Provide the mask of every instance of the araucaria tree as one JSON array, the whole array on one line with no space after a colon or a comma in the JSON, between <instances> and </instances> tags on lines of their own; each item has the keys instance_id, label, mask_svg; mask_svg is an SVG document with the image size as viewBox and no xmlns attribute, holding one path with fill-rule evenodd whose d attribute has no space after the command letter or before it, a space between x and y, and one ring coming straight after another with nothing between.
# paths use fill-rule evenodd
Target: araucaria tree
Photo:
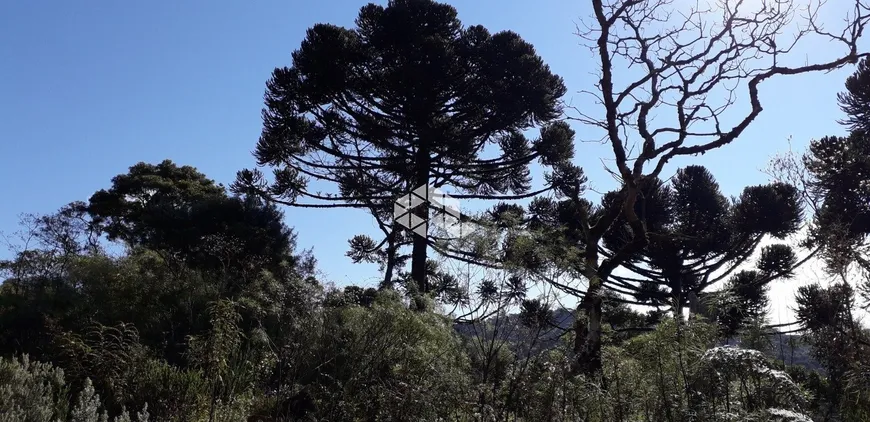
<instances>
[{"instance_id":1,"label":"araucaria tree","mask_svg":"<svg viewBox=\"0 0 870 422\"><path fill-rule=\"evenodd\" d=\"M673 157L701 154L734 142L763 110L762 86L765 81L776 77L831 70L855 63L868 54L857 49L870 13L864 1L851 1L844 26L823 28L818 18L819 4L812 2L805 7L795 0L721 1L710 4L677 2L670 0L591 0L592 17L578 32L598 60L599 79L591 96L595 98L597 107L577 111L576 120L601 130L604 139L612 148L615 167L612 172L620 178L621 187L613 200L596 216L587 215L585 206L578 206L577 228L584 233L583 242L577 246L583 258L576 268L589 283L580 306L586 317L577 319L574 371L594 374L600 371L602 290L615 269L649 244L650 234L643 217L636 212L635 206L643 181L658 177ZM604 260L599 251L602 237L618 218L623 218L630 229L630 237L622 247ZM807 41L828 41L825 60L813 61L801 50ZM573 187L560 191L578 204L584 204L582 184L575 183ZM738 92L745 103L737 103Z\"/></svg>"},{"instance_id":2,"label":"araucaria tree","mask_svg":"<svg viewBox=\"0 0 870 422\"><path fill-rule=\"evenodd\" d=\"M757 262L749 262L767 236L782 239L797 231L802 220L798 189L788 184L778 183L745 187L740 196L730 200L722 194L712 174L702 166L693 165L680 169L669 181L648 177L638 183L638 197L632 208L646 229L647 241L643 247L629 248L628 244L633 241L632 227L621 213L603 233L598 252L605 262L612 262L617 254L624 254L618 263L623 271L610 273L608 279L603 279L601 292L610 303L650 306L672 313L679 324L687 307L693 312L718 322L721 336L730 337L750 322L762 322L766 312L766 289L771 282L790 277L796 267L811 257L812 253L799 260L792 248L785 244L774 244L762 247ZM514 222L504 244L504 258L510 266L534 278L543 279L563 292L582 296L584 292L578 289L585 263L582 247L591 233L578 223L587 219L594 222L601 221L621 195L620 190L604 193L598 205L585 200L540 198L533 200L527 210L517 207L496 207L491 213L499 223ZM722 289L710 291L715 285L723 285ZM754 269L745 269L754 263Z\"/></svg>"},{"instance_id":3,"label":"araucaria tree","mask_svg":"<svg viewBox=\"0 0 870 422\"><path fill-rule=\"evenodd\" d=\"M867 420L870 415L870 404L866 392L870 391L868 359L870 355L870 338L855 312L857 308L870 309L870 179L870 141L867 134L870 129L870 67L865 57L846 81L846 91L838 95L839 104L846 115L840 122L850 131L846 136L827 136L810 141L807 150L800 154L791 152L775 158L771 163L770 174L776 178L798 186L807 209L811 211L811 222L805 244L818 250L826 265L825 269L833 282L823 285L816 283L800 287L796 295L796 323L802 331L812 354L826 370L829 379L817 395L824 396L822 410L843 420Z\"/></svg>"},{"instance_id":4,"label":"araucaria tree","mask_svg":"<svg viewBox=\"0 0 870 422\"><path fill-rule=\"evenodd\" d=\"M870 306L870 244L870 139L867 132L870 128L870 65L864 58L855 71L846 81L846 91L838 95L839 103L846 116L841 122L850 132L845 136L827 136L810 141L807 150L801 154L789 153L774 159L770 168L772 176L801 187L803 201L812 212L812 218L806 244L819 249L827 266L826 271L847 283L856 280L861 280L857 290L865 300L862 304L866 307Z\"/></svg>"},{"instance_id":5,"label":"araucaria tree","mask_svg":"<svg viewBox=\"0 0 870 422\"><path fill-rule=\"evenodd\" d=\"M622 264L631 274L612 274L605 286L642 304L668 308L680 319L687 305L694 312L706 312L712 299L705 292L720 281L727 281L724 293L731 293L733 306L717 310L716 315L707 315L722 322L723 334L731 336L744 320L763 318L766 286L773 281L791 276L798 260L792 248L785 244L775 244L763 247L755 270L736 271L746 265L766 236L782 239L798 230L802 219L798 192L795 187L782 183L746 187L738 198L731 202L722 194L712 174L702 166L689 166L679 170L669 183L656 179L646 179L634 210L645 222L649 240L645 247L637 251ZM630 228L621 216L604 236L604 248L601 252L607 259L616 251L622 250L631 237ZM604 207L619 193L611 192L603 199Z\"/></svg>"},{"instance_id":6,"label":"araucaria tree","mask_svg":"<svg viewBox=\"0 0 870 422\"><path fill-rule=\"evenodd\" d=\"M870 139L868 135L870 128L870 67L866 59L860 63L856 72L846 80L846 91L838 95L841 107L848 117L842 121L852 132L847 136L831 136L812 141L807 152L802 158L806 171L804 180L807 184L809 196L817 205L810 243L822 246L826 260L833 273L843 275L851 268L863 270L865 275L870 273L870 192ZM870 295L870 283L866 287Z\"/></svg>"},{"instance_id":7,"label":"araucaria tree","mask_svg":"<svg viewBox=\"0 0 870 422\"><path fill-rule=\"evenodd\" d=\"M351 257L384 264L385 282L389 283L407 257L400 255L400 248L411 244L411 278L423 293L427 292L427 250L433 239L408 233L392 223L393 201L420 186L453 187L456 199L521 199L547 190L551 187L532 188L529 165L537 160L545 167L570 160L573 155L573 132L566 123L554 120L561 115L560 99L566 91L562 79L551 72L528 42L509 30L493 34L481 26L463 27L453 7L428 0L393 0L385 7L373 4L362 7L353 30L323 23L310 28L300 48L292 54L292 67L276 68L267 85L262 133L254 153L260 166L274 169L274 180L268 181L258 169L241 171L233 188L237 191L255 192L281 204L302 207L345 207L369 210L385 236L381 242L361 235L351 240ZM539 125L540 136L530 141L523 132ZM425 220L427 207L417 207L414 212Z\"/></svg>"},{"instance_id":8,"label":"araucaria tree","mask_svg":"<svg viewBox=\"0 0 870 422\"><path fill-rule=\"evenodd\" d=\"M839 103L846 116L841 122L850 132L845 136L827 136L810 141L807 150L801 154L789 153L775 158L771 163L770 172L776 178L800 187L803 201L813 215L806 244L819 249L830 274L840 277L845 281L853 277L857 270L865 281L870 273L870 180L870 139L867 134L870 129L870 65L865 58L846 82L846 91L838 95ZM859 288L870 301L870 282Z\"/></svg>"}]
</instances>

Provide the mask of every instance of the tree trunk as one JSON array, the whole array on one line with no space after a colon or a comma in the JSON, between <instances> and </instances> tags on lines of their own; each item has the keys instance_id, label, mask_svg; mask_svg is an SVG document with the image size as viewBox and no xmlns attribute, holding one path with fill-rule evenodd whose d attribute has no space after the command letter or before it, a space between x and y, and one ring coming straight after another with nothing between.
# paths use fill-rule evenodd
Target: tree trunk
<instances>
[{"instance_id":1,"label":"tree trunk","mask_svg":"<svg viewBox=\"0 0 870 422\"><path fill-rule=\"evenodd\" d=\"M671 284L676 286L672 294L674 302L674 314L675 322L679 325L684 321L683 317L684 309L683 281L683 275L680 275L676 282Z\"/></svg>"},{"instance_id":2,"label":"tree trunk","mask_svg":"<svg viewBox=\"0 0 870 422\"><path fill-rule=\"evenodd\" d=\"M586 239L583 274L589 282L586 294L578 310L579 315L581 308L585 313L585 317L578 315L575 325L574 359L571 369L571 375L584 374L591 377L599 376L603 367L601 353L603 284L614 270L637 250L646 246L647 242L645 226L635 213L634 208L637 197L637 187L633 184L626 187L625 195L621 209L631 227L634 238L629 244L599 265L598 245L603 234L603 230ZM608 220L607 226L613 222Z\"/></svg>"},{"instance_id":3,"label":"tree trunk","mask_svg":"<svg viewBox=\"0 0 870 422\"><path fill-rule=\"evenodd\" d=\"M599 275L598 255L597 244L599 239L587 239L586 252L583 273L589 283L586 294L578 307L577 316L575 322L574 359L571 369L571 375L583 374L589 376L594 376L600 372L602 367L601 350L602 292L602 280ZM593 244L597 247L589 247Z\"/></svg>"},{"instance_id":4,"label":"tree trunk","mask_svg":"<svg viewBox=\"0 0 870 422\"><path fill-rule=\"evenodd\" d=\"M427 280L427 251L428 245L426 236L421 236L415 233L412 245L412 263L411 276L413 281L417 283L419 289L419 293L424 295L429 292L429 288ZM412 189L416 189L422 186L428 185L431 162L430 154L427 142L421 139L419 148L416 154L415 161L415 183ZM428 221L429 212L429 205L428 202L414 208L413 213L425 221Z\"/></svg>"},{"instance_id":5,"label":"tree trunk","mask_svg":"<svg viewBox=\"0 0 870 422\"><path fill-rule=\"evenodd\" d=\"M381 288L388 288L392 286L394 269L397 258L396 238L399 227L394 223L390 231L387 246L384 278L381 284Z\"/></svg>"},{"instance_id":6,"label":"tree trunk","mask_svg":"<svg viewBox=\"0 0 870 422\"><path fill-rule=\"evenodd\" d=\"M601 345L602 315L602 284L596 270L588 274L589 286L586 295L578 308L578 314L575 322L574 359L571 371L571 375L583 374L589 376L594 376L602 370Z\"/></svg>"},{"instance_id":7,"label":"tree trunk","mask_svg":"<svg viewBox=\"0 0 870 422\"><path fill-rule=\"evenodd\" d=\"M417 285L420 294L424 294L428 293L429 289L426 272L427 252L428 245L426 237L415 234L412 246L412 262L411 277ZM427 218L428 212L416 214L422 218ZM420 208L426 211L425 207L421 206Z\"/></svg>"}]
</instances>

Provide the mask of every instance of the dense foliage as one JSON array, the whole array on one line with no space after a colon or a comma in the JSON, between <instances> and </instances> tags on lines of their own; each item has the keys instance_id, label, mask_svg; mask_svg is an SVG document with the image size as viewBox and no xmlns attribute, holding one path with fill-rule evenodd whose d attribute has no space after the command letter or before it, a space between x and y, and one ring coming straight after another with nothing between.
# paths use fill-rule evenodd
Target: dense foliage
<instances>
[{"instance_id":1,"label":"dense foliage","mask_svg":"<svg viewBox=\"0 0 870 422\"><path fill-rule=\"evenodd\" d=\"M492 34L482 26L462 27L454 7L427 0L398 0L362 7L353 30L323 23L310 28L288 67L276 69L267 85L263 132L254 152L259 165L275 169L270 182L257 170L242 170L230 190L193 168L167 161L135 164L89 198L66 205L51 215L27 215L12 256L0 264L0 422L399 421L683 421L870 421L870 334L855 311L870 308L870 160L869 121L870 66L863 60L839 97L851 134L813 140L803 158L777 161L779 181L748 187L729 199L706 167L688 164L667 178L660 172L669 158L709 151L733 141L759 112L757 84L773 75L835 69L860 58L855 50L829 64L751 72L752 113L732 131L722 132L714 109L693 103L723 80L738 79L727 67L747 49L762 51L759 39L734 41L735 50L708 49L687 58L679 43L655 71L648 44L663 52L662 39L644 38L638 25L655 17L668 2L625 2L609 9L596 0L605 118L592 124L607 130L618 165L619 187L590 200L585 173L573 164L575 130L562 118L564 86L527 42L509 30ZM335 286L322 279L311 251L299 250L291 219L278 205L365 208L384 232L383 242L361 235L350 240L352 262L378 262L385 277L377 286ZM461 198L502 201L481 215L465 217L477 230L459 242L416 236L389 221L395 197L423 184L455 186ZM772 326L767 319L770 283L790 282L801 263L822 256L834 283L802 285L795 296L797 323ZM622 94L613 92L611 58L634 51L653 74ZM649 131L647 118L679 73L684 80L676 106L681 127ZM631 169L620 131L635 128L645 141ZM753 30L777 32L778 12L762 10ZM733 13L722 30L752 33L753 21ZM453 260L485 268L476 279L441 263ZM632 49L631 38L608 37L618 23L633 32L644 48ZM546 186L533 190L530 175L534 163L544 167ZM689 131L691 120L716 120L715 133ZM694 85L720 58L718 79ZM315 193L309 181L336 187L339 193ZM677 140L656 147L655 133L676 134ZM651 81L648 101L631 93ZM683 144L690 136L715 138L707 144ZM644 174L644 162L662 157L652 173ZM580 303L575 310L560 301L566 297ZM786 237L802 236L800 245L787 244ZM639 101L624 111L619 101Z\"/></svg>"},{"instance_id":2,"label":"dense foliage","mask_svg":"<svg viewBox=\"0 0 870 422\"><path fill-rule=\"evenodd\" d=\"M113 181L112 189L98 191L89 203L75 203L52 215L28 217L29 235L37 241L3 264L6 278L0 289L0 415L8 421L99 421L456 420L460 421L543 420L629 421L804 420L802 415L831 415L857 421L867 415L866 368L857 363L866 358L868 335L852 317L854 294L847 288L804 287L798 296L799 314L807 334L775 349L763 325L765 293L742 271L720 293L732 291L739 298L733 318L702 312L686 320L662 311L643 314L625 304L625 295L607 293L601 380L569 375L574 312L556 306L546 297L532 298L515 275L500 283L486 282L467 300L493 305L496 313L457 324L437 307L416 308L407 293L389 288L331 287L316 280L312 257L295 251L294 232L283 224L283 213L255 199L227 196L220 187L192 169L166 161L156 166L139 163ZM151 191L152 201L129 201L135 191ZM190 218L206 204L216 204L207 218ZM795 364L795 351L811 354L812 361ZM195 190L190 177L155 177L155 173L195 175ZM742 338L742 347L723 346L733 335ZM124 243L94 242L104 234ZM761 259L758 274L773 265ZM138 179L150 182L134 187L127 181ZM214 247L214 235L222 236L221 248ZM755 313L749 319L739 313L748 309Z\"/></svg>"}]
</instances>

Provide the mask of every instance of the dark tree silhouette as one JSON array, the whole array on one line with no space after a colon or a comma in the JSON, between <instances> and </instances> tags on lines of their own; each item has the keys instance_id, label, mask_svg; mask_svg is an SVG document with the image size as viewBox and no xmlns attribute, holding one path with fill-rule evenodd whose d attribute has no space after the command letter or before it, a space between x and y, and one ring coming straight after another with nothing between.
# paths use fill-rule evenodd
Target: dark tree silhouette
<instances>
[{"instance_id":1,"label":"dark tree silhouette","mask_svg":"<svg viewBox=\"0 0 870 422\"><path fill-rule=\"evenodd\" d=\"M530 197L549 188L532 190L528 166L536 160L547 166L570 160L573 155L573 131L563 122L553 122L561 113L559 98L567 91L561 78L551 73L531 45L510 30L492 34L481 26L463 27L453 7L428 0L394 0L385 7L373 4L362 7L353 30L323 23L310 28L300 48L292 54L292 67L276 68L266 88L263 130L255 151L258 166L274 168L274 179L269 183L258 169L241 171L234 186L235 191L254 192L282 204L301 207L345 207L369 210L385 236L380 242L360 235L351 241L351 258L384 264L387 284L403 259L398 250L412 243L411 276L424 294L431 288L426 284L427 248L435 243L423 236L412 236L390 222L394 200L422 185L457 188L457 199L481 198L486 199ZM529 141L523 131L543 124L539 138ZM427 207L418 207L414 212L424 220L428 214Z\"/></svg>"},{"instance_id":2,"label":"dark tree silhouette","mask_svg":"<svg viewBox=\"0 0 870 422\"><path fill-rule=\"evenodd\" d=\"M198 269L218 271L237 279L232 283L239 287L250 277L256 277L260 267L267 269L277 276L287 275L300 262L293 254L295 246L295 233L283 223L283 212L255 196L241 197L229 197L224 188L190 166L178 166L168 160L156 165L141 163L132 166L129 172L113 178L111 188L98 191L91 198L85 209L92 219L92 224L106 234L109 239L122 241L131 247L143 247L163 253L167 259L182 261L187 265Z\"/></svg>"},{"instance_id":3,"label":"dark tree silhouette","mask_svg":"<svg viewBox=\"0 0 870 422\"><path fill-rule=\"evenodd\" d=\"M568 196L576 205L579 229L585 234L579 268L589 286L577 295L583 298L580 307L587 317L577 319L573 373L600 374L601 362L602 290L615 269L649 244L650 236L634 208L645 179L658 177L673 157L702 154L734 142L764 109L760 88L766 80L784 76L831 70L856 63L868 54L857 48L870 15L870 10L862 0L852 2L843 25L836 29L824 28L818 18L822 2L806 8L791 0L768 2L723 1L711 6L679 4L670 0L592 0L592 17L581 24L578 33L598 59L599 79L592 94L598 107L577 110L577 120L601 131L603 140L612 147L615 167L612 171L620 180L619 196L595 218L584 211L583 198ZM599 244L610 226L620 215L631 226L631 237L624 248L605 259L599 253ZM813 38L834 42L841 50L832 54L830 60L813 61L794 51ZM736 103L738 90L745 90L743 108Z\"/></svg>"},{"instance_id":4,"label":"dark tree silhouette","mask_svg":"<svg viewBox=\"0 0 870 422\"><path fill-rule=\"evenodd\" d=\"M824 255L830 268L836 273L843 273L851 263L857 263L870 271L870 264L862 250L867 244L868 235L870 235L870 141L863 132L857 131L846 137L831 136L811 141L808 153L802 158L810 177L808 185L814 195L821 199L820 205L815 214L809 243L824 247Z\"/></svg>"},{"instance_id":5,"label":"dark tree silhouette","mask_svg":"<svg viewBox=\"0 0 870 422\"><path fill-rule=\"evenodd\" d=\"M741 329L751 323L761 323L768 311L769 301L768 295L769 286L764 281L768 278L765 274L755 270L745 270L734 274L728 281L723 289L714 293L717 297L711 310L709 305L701 307L706 310L706 315L718 325L720 335L725 338L730 339L739 333Z\"/></svg>"},{"instance_id":6,"label":"dark tree silhouette","mask_svg":"<svg viewBox=\"0 0 870 422\"><path fill-rule=\"evenodd\" d=\"M831 136L812 141L802 160L808 197L816 201L814 223L807 243L819 246L831 272L846 277L851 268L859 269L861 281L857 287L865 300L864 305L870 307L870 257L867 252L870 245L870 136L870 70L865 58L846 82L846 91L837 95L842 108L847 114L847 118L840 122L853 131L846 137ZM798 167L798 163L791 161L792 167Z\"/></svg>"},{"instance_id":7,"label":"dark tree silhouette","mask_svg":"<svg viewBox=\"0 0 870 422\"><path fill-rule=\"evenodd\" d=\"M189 210L196 203L210 199L226 197L224 188L190 166L178 166L168 159L156 165L139 163L131 167L127 174L121 174L113 178L111 188L98 191L92 195L86 208L92 216L94 224L100 227L110 240L119 240L131 245L146 245L153 246L162 245L165 240L161 237L180 227L163 227L173 221L179 211Z\"/></svg>"},{"instance_id":8,"label":"dark tree silhouette","mask_svg":"<svg viewBox=\"0 0 870 422\"><path fill-rule=\"evenodd\" d=\"M804 338L810 346L812 356L821 364L829 375L830 389L827 393L828 405L832 407L842 406L841 412L848 413L853 409L859 409L867 403L861 403L862 392L866 392L866 363L870 353L870 338L867 331L860 323L853 312L855 308L855 290L847 283L834 283L827 287L814 284L800 287L796 295L797 315L801 327L805 330Z\"/></svg>"},{"instance_id":9,"label":"dark tree silhouette","mask_svg":"<svg viewBox=\"0 0 870 422\"><path fill-rule=\"evenodd\" d=\"M867 254L870 237L870 140L866 131L870 124L870 103L867 96L870 91L870 72L866 58L846 81L846 91L838 95L839 103L848 116L840 122L852 131L846 136L829 136L811 141L807 151L802 154L789 153L772 160L770 173L775 177L801 187L803 201L812 212L812 223L806 245L819 248L830 273L846 277L852 269L859 269L866 275L870 274L870 261ZM870 301L870 283L865 282L861 289Z\"/></svg>"},{"instance_id":10,"label":"dark tree silhouette","mask_svg":"<svg viewBox=\"0 0 870 422\"><path fill-rule=\"evenodd\" d=\"M736 200L730 201L722 194L712 174L702 166L689 166L679 170L668 185L657 179L648 179L634 208L649 232L649 243L624 261L622 266L634 276L612 275L605 283L609 288L635 298L638 302L670 308L680 317L692 294L698 296L715 284L732 276L737 269L745 264L767 235L781 239L797 231L802 218L797 190L792 186L780 183L747 187ZM783 243L764 247L755 272L742 272L732 281L734 288L751 283L760 288L779 278L790 276L797 260L792 249ZM608 258L624 249L631 238L631 229L624 217L619 217L605 234L603 255ZM603 198L604 208L619 192L611 192ZM737 290L748 293L747 288Z\"/></svg>"},{"instance_id":11,"label":"dark tree silhouette","mask_svg":"<svg viewBox=\"0 0 870 422\"><path fill-rule=\"evenodd\" d=\"M841 109L848 115L840 123L848 127L851 131L856 132L870 133L870 65L865 58L860 61L855 72L847 78L845 85L847 91L837 94Z\"/></svg>"},{"instance_id":12,"label":"dark tree silhouette","mask_svg":"<svg viewBox=\"0 0 870 422\"><path fill-rule=\"evenodd\" d=\"M618 253L626 256L620 260L623 271L612 273L603 284L609 301L665 308L681 318L686 305L696 305L694 310L721 322L724 334L732 334L741 324L764 315L766 286L773 281L792 276L794 268L813 255L808 255L799 262L792 248L784 244L774 244L763 247L755 269L734 273L746 265L766 236L782 238L797 231L802 219L797 189L782 183L747 187L738 198L729 201L721 192L712 175L702 166L689 166L679 170L670 182L649 178L641 184L634 211L647 232L648 242L643 248L629 249L633 231L626 217L619 215L604 235L598 251L605 259L613 259ZM580 278L583 265L581 253L588 233L577 223L581 212L594 221L600 220L619 195L617 191L604 194L599 205L583 202L581 209L570 198L559 201L540 198L533 201L528 211L511 207L495 207L492 212L496 222L505 224L511 214L527 230L521 234L508 236L505 242L505 259L538 275L553 267L568 268L570 278ZM732 298L725 309L716 309L708 303L728 292ZM577 289L551 279L550 283L568 294L578 294ZM725 282L725 288L717 292L707 291L719 282ZM695 298L705 303L691 303Z\"/></svg>"}]
</instances>

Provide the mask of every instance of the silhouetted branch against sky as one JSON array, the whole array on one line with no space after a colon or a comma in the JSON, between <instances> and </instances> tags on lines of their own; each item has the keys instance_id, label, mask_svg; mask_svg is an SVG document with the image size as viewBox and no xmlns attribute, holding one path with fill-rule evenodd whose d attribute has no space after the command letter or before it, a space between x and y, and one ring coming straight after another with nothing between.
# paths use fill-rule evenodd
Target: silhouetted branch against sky
<instances>
[{"instance_id":1,"label":"silhouetted branch against sky","mask_svg":"<svg viewBox=\"0 0 870 422\"><path fill-rule=\"evenodd\" d=\"M598 373L601 367L600 344L603 288L613 272L650 244L649 228L635 209L644 181L658 178L665 166L674 157L702 154L734 142L763 110L760 86L767 80L781 76L830 71L857 62L868 54L858 49L858 42L870 17L870 8L861 0L855 0L840 29L823 28L819 14L825 5L824 0L724 0L694 3L675 0L591 0L592 15L578 24L576 33L597 59L598 80L590 90L582 91L595 99L596 106L574 112L569 118L602 131L602 140L611 147L616 168L609 170L621 178L620 198L607 205L594 223L581 214L580 223L586 233L583 274L590 282L583 302L589 322L577 326L573 372ZM597 249L600 238L619 217L630 227L631 239L599 263ZM833 45L798 61L801 47L810 39L829 41Z\"/></svg>"},{"instance_id":2,"label":"silhouetted branch against sky","mask_svg":"<svg viewBox=\"0 0 870 422\"><path fill-rule=\"evenodd\" d=\"M593 90L583 91L595 98L600 107L594 109L598 114L576 109L570 118L601 129L612 148L618 173L625 180L642 176L646 166L651 165L650 176L658 176L670 159L676 156L702 154L733 142L763 110L764 99L759 90L764 81L780 76L829 71L854 63L866 55L857 45L870 18L870 8L865 0L855 0L838 28L828 28L821 25L820 12L834 5L822 0L719 0L712 3L674 0L592 0L594 15L578 24L577 34L598 58L598 81ZM805 56L800 50L805 44L826 41L825 50Z\"/></svg>"}]
</instances>

